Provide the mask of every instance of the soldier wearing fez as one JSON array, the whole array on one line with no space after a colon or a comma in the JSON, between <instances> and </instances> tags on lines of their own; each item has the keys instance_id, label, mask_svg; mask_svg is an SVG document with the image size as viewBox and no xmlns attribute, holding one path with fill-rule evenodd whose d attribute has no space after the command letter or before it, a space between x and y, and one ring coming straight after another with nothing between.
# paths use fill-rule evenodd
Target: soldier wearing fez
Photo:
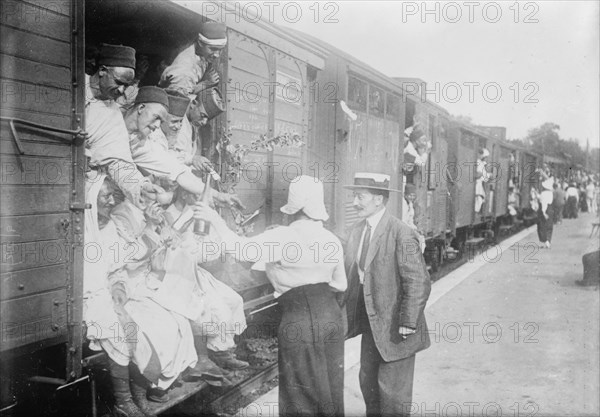
<instances>
[{"instance_id":1,"label":"soldier wearing fez","mask_svg":"<svg viewBox=\"0 0 600 417\"><path fill-rule=\"evenodd\" d=\"M344 260L349 283L344 300L348 322L348 338L362 334L359 382L366 405L367 416L409 416L411 407L415 354L430 345L424 311L431 287L429 275L419 247L419 239L415 230L389 213L385 208L390 192L398 191L389 188L390 176L381 174L369 173L356 173L353 185L344 186L354 191L354 206L361 220L351 230L345 252Z\"/></svg>"},{"instance_id":2,"label":"soldier wearing fez","mask_svg":"<svg viewBox=\"0 0 600 417\"><path fill-rule=\"evenodd\" d=\"M134 164L129 145L128 131L120 111L120 107L115 100L123 95L126 87L134 81L136 61L134 49L126 46L103 44L99 51L95 73L91 76L86 74L86 102L85 109L87 138L85 144L87 153L89 157L89 166L107 173L131 201L138 206L143 206L144 196L154 199L156 194L162 191L159 187L153 184L140 173Z\"/></svg>"}]
</instances>

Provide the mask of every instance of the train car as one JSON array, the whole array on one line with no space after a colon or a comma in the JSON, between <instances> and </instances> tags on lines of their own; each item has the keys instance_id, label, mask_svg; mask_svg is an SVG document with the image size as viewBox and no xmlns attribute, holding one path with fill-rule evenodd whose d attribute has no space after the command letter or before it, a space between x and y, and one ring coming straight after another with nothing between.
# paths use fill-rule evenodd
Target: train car
<instances>
[{"instance_id":1,"label":"train car","mask_svg":"<svg viewBox=\"0 0 600 417\"><path fill-rule=\"evenodd\" d=\"M502 152L500 140L491 135L484 129L452 121L449 135L447 173L450 192L451 208L448 218L448 228L455 238L453 245L454 249L462 250L467 243L478 244L494 235L490 233L495 220L497 207L496 195L497 191L497 183L501 178L501 167L508 161L506 151ZM484 202L479 211L475 211L476 189L476 167L479 150L485 148L490 152L487 168L489 179L484 185L485 197Z\"/></svg>"},{"instance_id":2,"label":"train car","mask_svg":"<svg viewBox=\"0 0 600 417\"><path fill-rule=\"evenodd\" d=\"M167 1L133 2L86 0L86 42L89 49L103 42L127 45L135 48L137 53L149 57L150 62L170 62L175 51L197 36L197 28L204 20L220 21L228 26L228 43L219 60L217 68L221 76L220 88L226 105L226 111L201 131L203 155L212 155L212 161L222 168L221 175L225 180L224 186L236 192L251 212L259 210L254 222L254 231L259 232L269 225L283 223L283 214L278 209L285 204L289 182L299 174L317 174L321 151L315 151L318 146L315 134L315 100L311 99L310 85L324 64L324 53L317 48L303 43L296 36L262 20L259 16L241 15L241 11L235 5L224 3L191 2L178 4ZM226 270L210 270L220 279L242 294L250 309L272 300L272 288L264 276L252 274L237 263L229 263ZM239 167L232 169L223 162L216 150L216 145L225 142L248 149ZM267 141L283 136L298 136L305 146L267 147ZM223 215L231 221L234 216L226 210Z\"/></svg>"},{"instance_id":3,"label":"train car","mask_svg":"<svg viewBox=\"0 0 600 417\"><path fill-rule=\"evenodd\" d=\"M89 378L85 368L95 360L83 357L82 305L84 178L86 167L84 148L84 83L86 58L102 42L132 46L152 62L169 61L176 49L197 36L197 25L206 20L222 21L228 25L228 45L219 63L222 91L228 109L202 133L204 147L211 150L225 135L232 144L251 146L254 141L264 144L252 148L241 166L235 190L251 209L260 209L255 231L282 220L279 208L286 201L288 184L298 173L308 173L316 160L315 101L309 100L309 85L324 64L324 51L305 45L296 37L265 21L241 15L234 5L211 3L211 10L202 1L177 4L169 1L131 2L94 0L45 2L14 1L3 2L3 14L13 13L15 19L2 19L2 90L9 92L2 107L1 149L3 172L1 185L2 275L1 283L2 359L0 410L20 409L39 387L69 387ZM229 272L220 276L243 296L247 313L272 305L272 288L264 276L250 274L246 268L236 263ZM271 148L267 140L283 136L300 138L306 146Z\"/></svg>"},{"instance_id":4,"label":"train car","mask_svg":"<svg viewBox=\"0 0 600 417\"><path fill-rule=\"evenodd\" d=\"M81 2L29 2L16 0L3 2L0 29L2 40L0 45L2 96L0 139L2 166L0 214L1 245L0 312L2 337L0 341L1 377L0 407L5 413L17 406L18 401L16 393L29 388L16 382L43 376L49 384L62 384L81 377L83 237L84 181L85 159L83 145L84 72L83 9ZM51 366L30 358L40 351L49 352Z\"/></svg>"},{"instance_id":5,"label":"train car","mask_svg":"<svg viewBox=\"0 0 600 417\"><path fill-rule=\"evenodd\" d=\"M319 95L315 96L317 117L315 133L317 137L320 166L323 170L326 191L333 201L331 226L339 234L343 235L346 229L353 225L358 219L352 204L352 192L341 186L353 183L353 177L356 172L371 172L384 173L391 176L391 189L402 189L402 169L403 133L405 126L405 101L402 89L394 80L348 54L309 35L298 33L304 39L306 44L315 45L327 52L325 65L322 71L317 72L313 89ZM395 216L401 217L402 193L391 193L387 207Z\"/></svg>"},{"instance_id":6,"label":"train car","mask_svg":"<svg viewBox=\"0 0 600 417\"><path fill-rule=\"evenodd\" d=\"M419 94L407 94L405 117L405 125L407 130L416 124L423 130L431 147L424 167L414 167L413 171L405 173L405 183L416 186L415 215L414 223L425 238L426 247L425 252L426 261L435 273L445 257L445 251L449 243L448 238L447 220L450 204L446 174L448 155L448 141L449 115L447 111L440 106L430 101L422 99ZM403 85L407 80L396 78Z\"/></svg>"}]
</instances>

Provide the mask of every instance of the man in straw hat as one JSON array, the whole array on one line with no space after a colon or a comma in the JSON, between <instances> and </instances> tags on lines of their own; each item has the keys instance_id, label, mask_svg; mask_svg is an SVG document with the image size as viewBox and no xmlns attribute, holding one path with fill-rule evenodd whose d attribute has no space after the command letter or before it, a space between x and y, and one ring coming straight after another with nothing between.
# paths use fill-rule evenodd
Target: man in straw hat
<instances>
[{"instance_id":1,"label":"man in straw hat","mask_svg":"<svg viewBox=\"0 0 600 417\"><path fill-rule=\"evenodd\" d=\"M160 191L159 187L155 186L140 173L134 165L129 145L127 129L118 105L115 100L123 95L126 87L133 82L135 74L134 70L136 63L134 49L126 46L103 44L100 49L97 59L97 70L92 76L86 75L86 103L85 107L86 117L86 130L88 134L86 141L86 152L89 157L89 166L107 173L116 182L127 197L135 204L139 206L143 205L143 195L151 196Z\"/></svg>"},{"instance_id":2,"label":"man in straw hat","mask_svg":"<svg viewBox=\"0 0 600 417\"><path fill-rule=\"evenodd\" d=\"M180 90L188 95L194 95L218 84L220 80L219 73L210 65L218 60L227 43L226 25L216 22L204 22L200 28L197 38L190 44L186 45L162 74L158 85L164 88L171 88Z\"/></svg>"},{"instance_id":3,"label":"man in straw hat","mask_svg":"<svg viewBox=\"0 0 600 417\"><path fill-rule=\"evenodd\" d=\"M390 180L389 175L370 173L355 173L354 185L344 186L354 191L354 206L360 219L351 230L345 253L345 265L349 282L344 302L348 321L348 336L353 337L362 333L361 350L360 386L366 405L367 416L406 416L410 414L415 358L415 354L430 345L424 310L430 291L430 280L420 248L418 236L415 230L389 213L385 207L391 191L398 191L389 188Z\"/></svg>"},{"instance_id":4,"label":"man in straw hat","mask_svg":"<svg viewBox=\"0 0 600 417\"><path fill-rule=\"evenodd\" d=\"M347 286L341 243L337 237L323 227L323 222L329 218L325 207L323 183L315 178L303 175L294 179L290 184L287 203L280 210L292 218L288 226L277 227L251 238L239 237L229 229L223 219L213 210L201 203L197 203L195 217L210 221L234 256L241 260L256 262L254 269L263 269L274 288L282 314L278 330L279 352L279 411L281 416L301 415L305 416L324 415L343 416L344 340L342 329L342 313L336 299L335 293L344 291ZM258 248L258 252L253 250L247 251L248 247Z\"/></svg>"}]
</instances>

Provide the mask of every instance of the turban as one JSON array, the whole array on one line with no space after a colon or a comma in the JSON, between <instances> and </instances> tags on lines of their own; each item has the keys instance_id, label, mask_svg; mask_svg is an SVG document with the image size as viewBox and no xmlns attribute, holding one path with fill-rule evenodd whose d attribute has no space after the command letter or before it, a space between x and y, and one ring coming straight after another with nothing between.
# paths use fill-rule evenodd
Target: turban
<instances>
[{"instance_id":1,"label":"turban","mask_svg":"<svg viewBox=\"0 0 600 417\"><path fill-rule=\"evenodd\" d=\"M135 49L127 46L118 45L102 44L98 56L98 65L102 65L116 67L125 67L135 69L136 64L135 53Z\"/></svg>"},{"instance_id":2,"label":"turban","mask_svg":"<svg viewBox=\"0 0 600 417\"><path fill-rule=\"evenodd\" d=\"M201 27L198 36L199 41L209 46L225 47L227 41L226 25L216 22L205 22Z\"/></svg>"},{"instance_id":3,"label":"turban","mask_svg":"<svg viewBox=\"0 0 600 417\"><path fill-rule=\"evenodd\" d=\"M167 93L162 89L158 87L152 86L145 86L140 88L137 96L135 100L135 104L146 103L158 103L164 105L168 110L169 106L169 99Z\"/></svg>"}]
</instances>

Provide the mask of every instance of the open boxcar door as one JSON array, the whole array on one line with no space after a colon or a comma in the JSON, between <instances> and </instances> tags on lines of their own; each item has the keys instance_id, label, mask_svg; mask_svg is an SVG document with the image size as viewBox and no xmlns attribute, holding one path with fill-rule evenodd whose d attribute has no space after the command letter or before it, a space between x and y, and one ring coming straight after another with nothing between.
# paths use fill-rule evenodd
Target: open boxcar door
<instances>
[{"instance_id":1,"label":"open boxcar door","mask_svg":"<svg viewBox=\"0 0 600 417\"><path fill-rule=\"evenodd\" d=\"M2 335L0 346L3 363L3 376L13 358L52 346L63 345L66 357L65 380L75 379L81 372L83 241L85 197L84 192L85 159L82 136L77 134L83 128L84 94L83 1L58 1L8 0L3 2L0 29L2 40L0 44L2 96L0 146L2 164L0 184L1 278L0 306Z\"/></svg>"}]
</instances>

